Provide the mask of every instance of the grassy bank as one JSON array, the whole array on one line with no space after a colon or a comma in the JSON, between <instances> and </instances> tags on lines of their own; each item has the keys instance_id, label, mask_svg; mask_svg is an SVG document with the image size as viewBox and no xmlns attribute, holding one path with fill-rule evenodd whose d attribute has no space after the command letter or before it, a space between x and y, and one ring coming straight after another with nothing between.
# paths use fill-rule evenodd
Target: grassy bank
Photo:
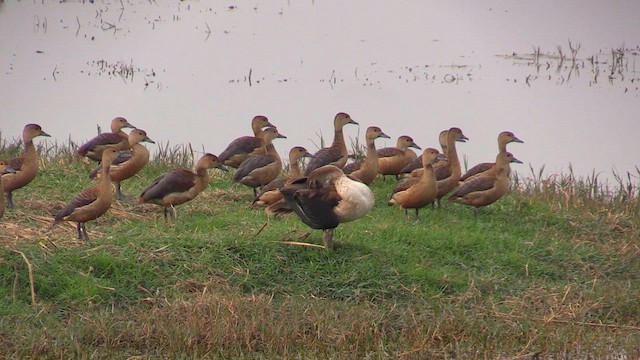
<instances>
[{"instance_id":1,"label":"grassy bank","mask_svg":"<svg viewBox=\"0 0 640 360\"><path fill-rule=\"evenodd\" d=\"M385 206L396 180L374 182L377 205L365 219L339 226L335 234L338 247L335 253L281 243L288 240L321 244L320 232L311 230L294 216L278 219L267 218L262 210L250 208L251 189L231 184L231 176L214 170L209 188L194 201L177 208L178 218L171 226L164 223L160 207L118 202L106 215L86 226L92 239L88 244L75 240L75 225L66 223L49 230L53 214L89 183L88 167L60 148L47 151L42 172L28 188L15 192L16 210L7 212L0 225L0 357L165 358L217 357L222 358L399 358L602 357L623 354L635 359L640 348L640 207L636 177L625 180L608 190L594 178L580 179L570 175L545 176L536 173L516 181L517 188L508 197L483 210L476 221L472 209L447 202L441 210L423 209L418 221L405 219L401 210ZM193 149L164 147L165 154L122 187L125 192L135 195L169 164L189 163Z\"/></svg>"}]
</instances>

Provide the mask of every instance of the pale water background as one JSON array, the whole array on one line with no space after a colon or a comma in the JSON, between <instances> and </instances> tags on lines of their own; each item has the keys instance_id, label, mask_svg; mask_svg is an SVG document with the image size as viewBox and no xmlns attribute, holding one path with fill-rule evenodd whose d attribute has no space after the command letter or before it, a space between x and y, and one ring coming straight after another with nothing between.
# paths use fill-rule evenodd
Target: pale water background
<instances>
[{"instance_id":1,"label":"pale water background","mask_svg":"<svg viewBox=\"0 0 640 360\"><path fill-rule=\"evenodd\" d=\"M283 157L291 146L302 145L315 152L320 132L331 142L333 115L344 110L362 125L345 127L346 137L362 137L367 126L378 125L393 139L377 142L379 147L393 145L398 135L409 134L423 147L436 146L439 131L459 125L471 140L457 148L470 164L493 160L497 152L496 137L500 131L511 130L526 143L509 145L509 150L526 164L513 166L518 173L529 175L529 164L536 170L546 164L546 174L567 171L570 163L576 175L589 176L594 170L610 180L611 170L636 174L640 153L640 1L392 1L370 0L330 1L320 0L218 1L102 0L88 1L8 0L0 3L0 130L5 137L18 137L25 123L38 122L59 142L85 140L95 135L97 123L106 131L113 116L124 116L158 142L191 143L196 148L219 154L233 138L250 133L249 120L256 114L265 114L288 138L275 144ZM579 50L573 62L569 43ZM533 48L539 48L541 55L536 61ZM558 46L566 57L561 63Z\"/></svg>"}]
</instances>

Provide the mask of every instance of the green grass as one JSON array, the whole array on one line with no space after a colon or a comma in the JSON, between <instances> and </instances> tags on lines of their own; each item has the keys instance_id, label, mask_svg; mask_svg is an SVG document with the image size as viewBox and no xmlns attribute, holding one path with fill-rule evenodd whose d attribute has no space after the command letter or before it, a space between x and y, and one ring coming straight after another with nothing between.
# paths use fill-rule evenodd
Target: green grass
<instances>
[{"instance_id":1,"label":"green grass","mask_svg":"<svg viewBox=\"0 0 640 360\"><path fill-rule=\"evenodd\" d=\"M125 358L138 355L147 358L468 358L592 356L599 358L620 353L633 357L640 345L640 262L637 188L630 187L626 198L588 196L578 192L568 198L562 181L549 188L541 179L518 179L519 189L482 211L476 221L471 208L445 202L442 209L422 209L418 220L405 218L402 210L385 205L396 181L375 181L376 207L363 219L338 226L336 233L337 251L330 253L314 248L284 245L282 241L320 242L321 232L309 229L293 215L280 219L268 218L261 209L250 208L251 190L231 183L231 175L212 171L211 187L190 203L177 207L178 219L171 225L164 224L161 207L118 204L103 217L86 225L93 239L87 243L76 242L74 228L64 224L47 231L53 213L89 184L88 167L68 158L58 161L48 159L36 181L13 195L19 209L7 212L0 224L0 327L0 357ZM165 167L158 161L122 185L125 193L136 195ZM33 266L36 305L31 304L29 273L24 259L11 249L22 252Z\"/></svg>"}]
</instances>

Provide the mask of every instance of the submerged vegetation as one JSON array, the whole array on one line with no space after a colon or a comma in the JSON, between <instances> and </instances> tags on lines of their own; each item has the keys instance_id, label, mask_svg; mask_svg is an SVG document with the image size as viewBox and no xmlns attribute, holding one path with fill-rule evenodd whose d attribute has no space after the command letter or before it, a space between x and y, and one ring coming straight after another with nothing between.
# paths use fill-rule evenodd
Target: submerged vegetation
<instances>
[{"instance_id":1,"label":"submerged vegetation","mask_svg":"<svg viewBox=\"0 0 640 360\"><path fill-rule=\"evenodd\" d=\"M356 222L340 225L336 233L337 249L335 254L283 242L320 243L320 231L311 231L295 217L267 218L262 210L249 207L253 196L246 188L231 184L231 175L212 171L210 186L193 202L183 205L174 224L164 224L159 207L120 202L90 226L91 242L77 241L72 223L49 229L53 215L72 196L89 183L88 165L73 157L75 143L39 145L43 169L34 182L15 193L18 209L6 213L0 224L0 357L65 358L189 358L193 357L234 358L589 358L637 357L640 344L640 225L639 174L614 174L615 184L602 183L597 174L582 179L571 173L544 175L543 169L513 178L511 195L482 210L476 220L471 209L446 202L441 210L425 209L418 220L406 220L399 209L385 206L396 181L377 180L372 186L378 203L368 216ZM199 154L190 146L162 144L147 168L127 182L125 189L134 196L158 174L174 166L191 166ZM0 138L0 159L19 152L17 144Z\"/></svg>"}]
</instances>

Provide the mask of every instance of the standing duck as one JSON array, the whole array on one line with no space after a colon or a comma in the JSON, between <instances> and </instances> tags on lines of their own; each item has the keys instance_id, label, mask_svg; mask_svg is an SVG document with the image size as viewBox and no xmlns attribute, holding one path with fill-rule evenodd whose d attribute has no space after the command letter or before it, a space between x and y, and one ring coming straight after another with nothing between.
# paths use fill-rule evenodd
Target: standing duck
<instances>
[{"instance_id":1,"label":"standing duck","mask_svg":"<svg viewBox=\"0 0 640 360\"><path fill-rule=\"evenodd\" d=\"M354 177L369 186L375 179L378 174L378 157L375 145L375 140L378 138L390 138L378 127L372 126L367 129L365 136L366 140L367 152L366 157L364 161L353 162L343 167L343 172Z\"/></svg>"},{"instance_id":2,"label":"standing duck","mask_svg":"<svg viewBox=\"0 0 640 360\"><path fill-rule=\"evenodd\" d=\"M124 150L129 150L131 147L128 141L128 135L121 129L126 128L136 128L123 117L115 117L111 123L111 132L103 133L100 134L80 146L77 152L79 156L83 156L95 161L100 161L105 148L110 147L114 148L119 151Z\"/></svg>"},{"instance_id":3,"label":"standing duck","mask_svg":"<svg viewBox=\"0 0 640 360\"><path fill-rule=\"evenodd\" d=\"M500 199L507 193L509 186L510 163L523 163L508 152L501 152L497 157L494 166L487 172L483 175L470 179L448 197L449 201L467 205L474 206L474 214L477 219L480 207L489 205Z\"/></svg>"},{"instance_id":4,"label":"standing duck","mask_svg":"<svg viewBox=\"0 0 640 360\"><path fill-rule=\"evenodd\" d=\"M276 179L282 169L282 163L281 159L272 143L273 138L287 138L278 132L277 128L273 127L264 130L260 135L265 148L265 155L255 155L250 157L239 166L233 177L233 182L238 182L252 188L255 198L257 195L256 187L261 187Z\"/></svg>"},{"instance_id":5,"label":"standing duck","mask_svg":"<svg viewBox=\"0 0 640 360\"><path fill-rule=\"evenodd\" d=\"M110 171L111 179L116 185L116 200L123 200L125 198L121 190L121 182L134 176L148 163L150 156L149 150L140 142L147 142L155 145L155 142L149 138L144 130L138 129L133 129L128 137L129 144L133 147L130 151L121 151L116 159L112 163ZM101 167L97 167L91 172L90 177L99 179L101 175Z\"/></svg>"},{"instance_id":6,"label":"standing duck","mask_svg":"<svg viewBox=\"0 0 640 360\"><path fill-rule=\"evenodd\" d=\"M114 148L107 148L102 150L102 157L101 161L102 171L102 175L99 184L90 188L86 189L77 196L65 207L58 211L55 216L53 226L62 221L73 221L77 223L77 227L78 239L82 240L89 241L89 237L86 228L86 222L96 219L101 216L111 207L113 199L110 171L111 162L118 156L119 151Z\"/></svg>"},{"instance_id":7,"label":"standing duck","mask_svg":"<svg viewBox=\"0 0 640 360\"><path fill-rule=\"evenodd\" d=\"M23 130L22 136L24 149L22 156L14 158L8 160L8 165L16 171L2 175L3 179L2 186L3 191L6 195L8 208L14 208L13 197L13 191L22 188L31 182L37 175L39 171L39 161L37 152L32 139L39 136L49 137L50 135L43 131L40 125L34 124L27 124Z\"/></svg>"},{"instance_id":8,"label":"standing duck","mask_svg":"<svg viewBox=\"0 0 640 360\"><path fill-rule=\"evenodd\" d=\"M288 176L285 178L276 179L265 185L261 191L256 197L253 203L254 206L269 206L282 200L282 195L280 192L280 188L291 181L302 176L299 164L299 161L305 157L314 157L303 146L294 146L289 153L289 161L290 167Z\"/></svg>"},{"instance_id":9,"label":"standing duck","mask_svg":"<svg viewBox=\"0 0 640 360\"><path fill-rule=\"evenodd\" d=\"M197 162L195 168L195 172L185 169L177 169L159 176L143 191L139 197L139 203L151 203L164 207L164 219L167 220L169 206L172 210L171 217L174 220L176 215L174 206L180 205L193 199L208 186L209 176L207 170L211 168L217 168L224 171L228 171L220 162L217 156L206 152Z\"/></svg>"},{"instance_id":10,"label":"standing duck","mask_svg":"<svg viewBox=\"0 0 640 360\"><path fill-rule=\"evenodd\" d=\"M416 157L412 162L407 165L400 171L399 178L416 177L421 177L423 167L421 157ZM439 143L442 150L442 154L447 155L447 138L448 130L442 130L439 135ZM434 168L438 168L443 166L447 166L447 160L442 160L437 162L434 166Z\"/></svg>"},{"instance_id":11,"label":"standing duck","mask_svg":"<svg viewBox=\"0 0 640 360\"><path fill-rule=\"evenodd\" d=\"M460 181L464 182L473 177L478 176L482 174L492 168L496 163L486 162L476 165L468 170L465 174L461 176ZM498 141L499 153L507 152L506 148L507 144L512 142L519 143L523 143L523 141L517 138L512 132L508 131L502 131L498 136Z\"/></svg>"},{"instance_id":12,"label":"standing duck","mask_svg":"<svg viewBox=\"0 0 640 360\"><path fill-rule=\"evenodd\" d=\"M447 152L446 156L447 166L436 167L436 176L438 183L438 188L437 203L438 209L441 205L441 198L457 187L461 174L461 167L457 153L455 142L464 142L469 139L462 133L462 130L456 127L449 128L447 135Z\"/></svg>"},{"instance_id":13,"label":"standing duck","mask_svg":"<svg viewBox=\"0 0 640 360\"><path fill-rule=\"evenodd\" d=\"M331 251L333 247L333 241L334 229L341 223L352 221L363 217L371 210L375 202L374 195L368 186L345 175L341 169L332 165L327 165L314 170L306 177L300 178L285 186L281 190L284 198L288 205L300 218L306 224L312 228L323 230L322 240L326 250Z\"/></svg>"},{"instance_id":14,"label":"standing duck","mask_svg":"<svg viewBox=\"0 0 640 360\"><path fill-rule=\"evenodd\" d=\"M350 115L346 113L340 112L334 117L334 136L332 144L330 147L320 149L314 154L314 158L310 161L306 169L305 174L306 175L310 174L315 169L325 165L333 165L341 169L346 164L348 157L348 152L345 141L343 131L343 127L347 124L359 124L351 119Z\"/></svg>"},{"instance_id":15,"label":"standing duck","mask_svg":"<svg viewBox=\"0 0 640 360\"><path fill-rule=\"evenodd\" d=\"M417 145L411 137L404 134L397 139L396 147L387 147L377 150L378 162L378 173L384 176L389 175L395 175L397 178L403 168L408 165L418 157L415 152L408 148L413 148L421 150L421 147Z\"/></svg>"},{"instance_id":16,"label":"standing duck","mask_svg":"<svg viewBox=\"0 0 640 360\"><path fill-rule=\"evenodd\" d=\"M436 176L433 166L437 161L445 159L436 149L429 148L424 150L421 157L423 165L423 170L421 178L411 178L399 184L394 191L388 203L388 206L397 205L404 209L406 218L408 216L408 209L415 209L416 220L418 217L419 209L424 207L434 202L438 193Z\"/></svg>"},{"instance_id":17,"label":"standing duck","mask_svg":"<svg viewBox=\"0 0 640 360\"><path fill-rule=\"evenodd\" d=\"M260 136L264 128L273 128L274 126L269 121L267 117L262 115L257 115L252 120L251 125L254 135L255 136L244 136L234 139L227 147L224 151L220 153L219 160L222 164L235 168L238 168L242 162L246 160L251 154L263 155L264 145Z\"/></svg>"},{"instance_id":18,"label":"standing duck","mask_svg":"<svg viewBox=\"0 0 640 360\"><path fill-rule=\"evenodd\" d=\"M0 160L0 190L2 187L2 175L7 174L13 173L17 172L8 164L8 161ZM0 217L1 219L4 214L5 208L5 201L4 196L0 195Z\"/></svg>"}]
</instances>

